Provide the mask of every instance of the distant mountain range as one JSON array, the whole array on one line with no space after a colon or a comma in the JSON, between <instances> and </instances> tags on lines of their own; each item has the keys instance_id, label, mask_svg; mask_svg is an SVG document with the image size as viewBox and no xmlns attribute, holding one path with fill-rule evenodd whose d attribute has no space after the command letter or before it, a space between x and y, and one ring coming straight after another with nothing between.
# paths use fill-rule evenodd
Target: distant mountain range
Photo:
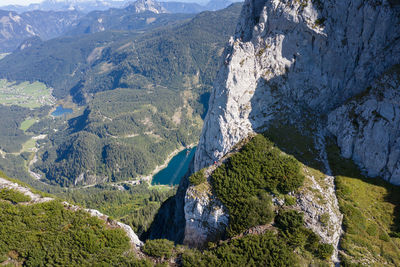
<instances>
[{"instance_id":1,"label":"distant mountain range","mask_svg":"<svg viewBox=\"0 0 400 267\"><path fill-rule=\"evenodd\" d=\"M34 37L34 42L36 43L41 40L47 40L64 35L75 35L92 33L110 30L141 30L154 28L163 25L168 25L176 21L191 18L194 16L185 14L194 14L208 10L215 11L226 7L232 3L230 0L213 0L204 6L194 3L172 2L159 2L151 0L139 0L134 2L105 0L101 1L65 0L47 0L40 4L32 4L26 7L18 6L10 6L2 7L9 10L0 10L0 53L13 52L17 47L24 48L28 45L32 45L30 39ZM84 12L93 11L85 15ZM123 6L125 8L113 8ZM24 41L25 45L21 45Z\"/></svg>"},{"instance_id":2,"label":"distant mountain range","mask_svg":"<svg viewBox=\"0 0 400 267\"><path fill-rule=\"evenodd\" d=\"M201 122L208 96L207 92L211 85L218 67L223 45L233 32L241 7L240 3L216 12L204 12L191 19L178 20L176 14L156 14L148 11L136 14L137 18L149 16L156 21L164 19L175 24L166 26L162 23L155 29L105 31L68 37L61 37L39 43L32 39L25 49L17 50L0 61L0 77L13 81L41 81L53 89L53 95L58 99L71 98L85 109L82 115L69 121L67 128L54 132L45 133L40 130L37 134L49 134L51 140L42 151L36 166L38 172L42 172L49 182L68 186L98 183L104 181L115 181L148 173L164 160L169 153L181 145L185 146L194 143L200 133ZM119 18L110 16L110 21L118 22ZM124 22L120 23L113 26L123 28ZM110 171L118 166L118 172Z\"/></svg>"},{"instance_id":3,"label":"distant mountain range","mask_svg":"<svg viewBox=\"0 0 400 267\"><path fill-rule=\"evenodd\" d=\"M34 11L18 14L12 11L6 11L0 10L0 52L10 52L17 48L21 43L27 39L34 37L46 40L57 37L76 26L79 20L83 15L82 13L75 11L63 11L59 12L49 11Z\"/></svg>"},{"instance_id":4,"label":"distant mountain range","mask_svg":"<svg viewBox=\"0 0 400 267\"><path fill-rule=\"evenodd\" d=\"M70 11L75 10L84 13L88 13L92 11L104 11L113 8L123 8L135 2L131 0L46 0L41 3L31 4L27 6L17 5L0 6L0 9L4 10L8 10L20 13L38 10L45 11ZM207 10L213 11L224 8L234 2L238 2L237 0L233 1L227 0L210 0L212 1L199 3L201 2L169 2L160 3L161 7L166 9L166 11L173 13L196 13ZM143 3L148 1L139 1Z\"/></svg>"},{"instance_id":5,"label":"distant mountain range","mask_svg":"<svg viewBox=\"0 0 400 267\"><path fill-rule=\"evenodd\" d=\"M17 5L9 5L0 7L1 9L14 11L20 13L31 11L39 10L46 11L67 11L76 10L81 12L88 13L95 10L106 10L110 8L121 8L125 6L130 1L126 0L119 1L111 0L46 0L41 3L31 4L27 6Z\"/></svg>"}]
</instances>

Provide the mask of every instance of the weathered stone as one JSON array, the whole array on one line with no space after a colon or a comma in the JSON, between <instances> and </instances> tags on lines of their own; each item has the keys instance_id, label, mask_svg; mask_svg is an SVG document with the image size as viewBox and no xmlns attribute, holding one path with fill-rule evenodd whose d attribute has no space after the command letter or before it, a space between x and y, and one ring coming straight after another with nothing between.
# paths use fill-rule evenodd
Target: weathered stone
<instances>
[{"instance_id":1,"label":"weathered stone","mask_svg":"<svg viewBox=\"0 0 400 267\"><path fill-rule=\"evenodd\" d=\"M385 74L373 84L369 91L361 97L357 97L330 113L328 117L328 130L337 137L337 141L342 153L343 157L352 159L371 177L379 176L396 185L400 185L400 77L399 72L394 69Z\"/></svg>"},{"instance_id":2,"label":"weathered stone","mask_svg":"<svg viewBox=\"0 0 400 267\"><path fill-rule=\"evenodd\" d=\"M376 96L354 106L358 117L368 119L365 123L359 119L355 119L362 128L356 128L350 118L353 111L343 103L362 92L387 70L394 65L400 63L400 44L399 9L387 1L341 0L310 1L274 0L245 0L235 36L230 39L223 55L221 67L216 79L209 103L209 108L195 157L194 166L195 172L218 161L240 141L252 133L266 130L273 120L284 120L293 123L303 120L318 120L320 129L326 124L325 118L329 113L329 130L338 137L338 143L345 157L352 158L361 166L367 169L369 175L382 175L393 183L400 183L399 154L400 141L398 128L399 110L396 85L391 81L386 81L394 90L383 95L383 100ZM328 206L309 208L313 201L307 194L298 197L305 213L310 215L307 226L317 231L325 242L337 245L341 232L341 219L334 191L333 178L327 175L327 188L321 188L322 192L332 200ZM201 225L211 219L207 213L201 211L213 209L207 201L207 209L196 207L198 212L184 214L191 233L185 238L186 242L203 236L206 230ZM319 229L316 222L322 211L330 213L330 223L334 224L333 233L328 234ZM189 220L196 220L196 225L190 224ZM185 205L192 205L187 198Z\"/></svg>"}]
</instances>

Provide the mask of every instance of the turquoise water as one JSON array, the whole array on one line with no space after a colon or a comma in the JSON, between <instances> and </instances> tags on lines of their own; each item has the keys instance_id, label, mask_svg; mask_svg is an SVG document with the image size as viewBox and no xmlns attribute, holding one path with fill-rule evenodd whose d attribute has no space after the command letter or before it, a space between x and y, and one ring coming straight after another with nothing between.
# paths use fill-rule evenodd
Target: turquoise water
<instances>
[{"instance_id":1,"label":"turquoise water","mask_svg":"<svg viewBox=\"0 0 400 267\"><path fill-rule=\"evenodd\" d=\"M187 171L190 163L195 153L196 147L188 150L186 149L182 151L172 158L168 164L168 166L159 172L153 177L152 184L155 185L159 184L162 185L177 185L180 181Z\"/></svg>"},{"instance_id":2,"label":"turquoise water","mask_svg":"<svg viewBox=\"0 0 400 267\"><path fill-rule=\"evenodd\" d=\"M61 105L57 106L56 110L51 113L51 115L56 116L62 116L64 114L69 114L73 113L73 110L69 108L65 108Z\"/></svg>"}]
</instances>

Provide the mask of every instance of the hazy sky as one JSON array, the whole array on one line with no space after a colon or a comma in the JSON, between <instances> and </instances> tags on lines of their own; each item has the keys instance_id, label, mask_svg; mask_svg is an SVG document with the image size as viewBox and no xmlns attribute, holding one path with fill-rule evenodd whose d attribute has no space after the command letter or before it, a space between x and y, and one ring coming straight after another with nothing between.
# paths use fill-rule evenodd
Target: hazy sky
<instances>
[{"instance_id":1,"label":"hazy sky","mask_svg":"<svg viewBox=\"0 0 400 267\"><path fill-rule=\"evenodd\" d=\"M41 0L0 0L0 6L11 4L25 5L29 5L31 3L39 3L43 1Z\"/></svg>"}]
</instances>

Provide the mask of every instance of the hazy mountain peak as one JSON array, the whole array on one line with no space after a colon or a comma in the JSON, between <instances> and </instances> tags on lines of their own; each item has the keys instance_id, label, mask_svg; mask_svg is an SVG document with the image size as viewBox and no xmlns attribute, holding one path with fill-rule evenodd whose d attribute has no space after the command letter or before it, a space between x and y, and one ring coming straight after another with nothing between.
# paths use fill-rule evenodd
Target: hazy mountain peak
<instances>
[{"instance_id":1,"label":"hazy mountain peak","mask_svg":"<svg viewBox=\"0 0 400 267\"><path fill-rule=\"evenodd\" d=\"M121 8L129 1L125 0L46 0L41 3L37 4L31 4L28 6L15 5L1 6L0 8L6 10L11 10L19 13L36 10L50 11L57 11L78 10L82 12L87 13L96 10L106 10L110 8Z\"/></svg>"},{"instance_id":2,"label":"hazy mountain peak","mask_svg":"<svg viewBox=\"0 0 400 267\"><path fill-rule=\"evenodd\" d=\"M146 11L150 11L157 14L163 13L167 13L167 11L164 7L163 8L159 2L151 0L138 0L128 6L127 9L135 12L136 13L142 13Z\"/></svg>"}]
</instances>

